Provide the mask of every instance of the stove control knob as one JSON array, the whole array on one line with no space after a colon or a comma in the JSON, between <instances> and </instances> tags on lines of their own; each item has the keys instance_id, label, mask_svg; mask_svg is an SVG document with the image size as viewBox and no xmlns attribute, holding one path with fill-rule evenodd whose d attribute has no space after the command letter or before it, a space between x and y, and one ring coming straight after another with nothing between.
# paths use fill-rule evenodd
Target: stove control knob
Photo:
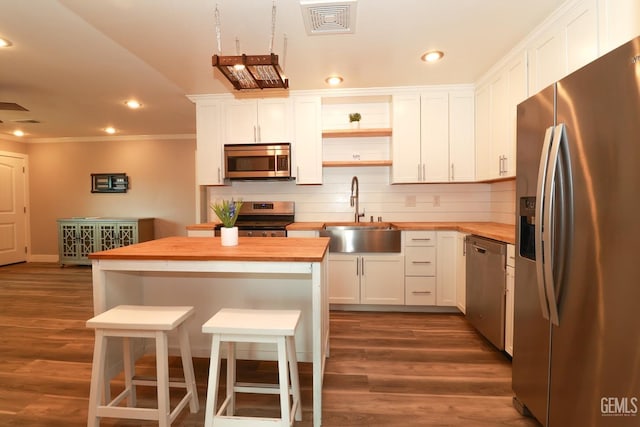
<instances>
[{"instance_id":1,"label":"stove control knob","mask_svg":"<svg viewBox=\"0 0 640 427\"><path fill-rule=\"evenodd\" d=\"M267 232L265 231L262 232L262 237L267 237Z\"/></svg>"},{"instance_id":2,"label":"stove control knob","mask_svg":"<svg viewBox=\"0 0 640 427\"><path fill-rule=\"evenodd\" d=\"M276 232L272 232L271 235L271 237L277 237L277 233Z\"/></svg>"},{"instance_id":3,"label":"stove control knob","mask_svg":"<svg viewBox=\"0 0 640 427\"><path fill-rule=\"evenodd\" d=\"M253 232L252 231L248 231L247 234L248 237L252 237L253 236Z\"/></svg>"}]
</instances>

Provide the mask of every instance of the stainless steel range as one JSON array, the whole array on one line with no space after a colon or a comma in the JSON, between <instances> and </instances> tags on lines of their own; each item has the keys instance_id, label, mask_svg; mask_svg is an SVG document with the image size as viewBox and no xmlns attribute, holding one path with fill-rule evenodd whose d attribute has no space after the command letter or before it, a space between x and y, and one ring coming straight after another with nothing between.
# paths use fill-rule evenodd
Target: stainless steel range
<instances>
[{"instance_id":1,"label":"stainless steel range","mask_svg":"<svg viewBox=\"0 0 640 427\"><path fill-rule=\"evenodd\" d=\"M242 237L287 237L286 226L294 222L295 218L295 206L294 202L272 201L244 201L236 222L239 231L238 235ZM215 231L215 235L220 236L220 230L221 225L217 225Z\"/></svg>"}]
</instances>

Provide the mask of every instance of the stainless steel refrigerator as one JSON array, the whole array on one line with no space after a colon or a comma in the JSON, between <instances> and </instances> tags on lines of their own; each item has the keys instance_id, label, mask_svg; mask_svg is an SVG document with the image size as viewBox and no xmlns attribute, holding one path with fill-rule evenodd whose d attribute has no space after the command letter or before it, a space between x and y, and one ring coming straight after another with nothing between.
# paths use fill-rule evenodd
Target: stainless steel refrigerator
<instances>
[{"instance_id":1,"label":"stainless steel refrigerator","mask_svg":"<svg viewBox=\"0 0 640 427\"><path fill-rule=\"evenodd\" d=\"M518 105L516 203L517 214L513 375L514 406L529 412L546 427L592 426L613 427L640 426L640 36L596 60Z\"/></svg>"}]
</instances>

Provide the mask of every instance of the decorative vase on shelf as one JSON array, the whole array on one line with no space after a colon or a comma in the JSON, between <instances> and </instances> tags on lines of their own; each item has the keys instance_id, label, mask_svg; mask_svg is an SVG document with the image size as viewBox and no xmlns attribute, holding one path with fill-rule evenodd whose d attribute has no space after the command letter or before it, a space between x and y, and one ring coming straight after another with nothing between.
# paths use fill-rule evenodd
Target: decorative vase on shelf
<instances>
[{"instance_id":1,"label":"decorative vase on shelf","mask_svg":"<svg viewBox=\"0 0 640 427\"><path fill-rule=\"evenodd\" d=\"M234 226L234 227L220 227L221 233L221 246L234 246L238 245L238 227Z\"/></svg>"},{"instance_id":2,"label":"decorative vase on shelf","mask_svg":"<svg viewBox=\"0 0 640 427\"><path fill-rule=\"evenodd\" d=\"M349 118L351 129L359 129L360 127L361 114L359 113L349 113Z\"/></svg>"}]
</instances>

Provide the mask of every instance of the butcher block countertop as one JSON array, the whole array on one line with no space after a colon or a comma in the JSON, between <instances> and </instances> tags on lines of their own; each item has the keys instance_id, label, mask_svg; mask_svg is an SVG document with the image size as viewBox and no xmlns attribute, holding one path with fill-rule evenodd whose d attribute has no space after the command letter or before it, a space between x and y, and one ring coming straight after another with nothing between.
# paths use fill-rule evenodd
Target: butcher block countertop
<instances>
[{"instance_id":1,"label":"butcher block countertop","mask_svg":"<svg viewBox=\"0 0 640 427\"><path fill-rule=\"evenodd\" d=\"M449 230L478 235L484 237L501 241L515 245L515 225L491 222L390 222L389 224L401 230ZM354 223L316 222L297 222L287 226L287 231L306 230L314 230L319 231L327 224L331 224L335 225L340 224L346 225Z\"/></svg>"},{"instance_id":2,"label":"butcher block countertop","mask_svg":"<svg viewBox=\"0 0 640 427\"><path fill-rule=\"evenodd\" d=\"M207 237L168 237L90 254L88 258L98 260L164 260L195 261L262 261L285 262L321 262L328 251L329 238L325 237L316 239L302 238L272 237L239 237L239 244L235 246L221 246L221 238Z\"/></svg>"}]
</instances>

